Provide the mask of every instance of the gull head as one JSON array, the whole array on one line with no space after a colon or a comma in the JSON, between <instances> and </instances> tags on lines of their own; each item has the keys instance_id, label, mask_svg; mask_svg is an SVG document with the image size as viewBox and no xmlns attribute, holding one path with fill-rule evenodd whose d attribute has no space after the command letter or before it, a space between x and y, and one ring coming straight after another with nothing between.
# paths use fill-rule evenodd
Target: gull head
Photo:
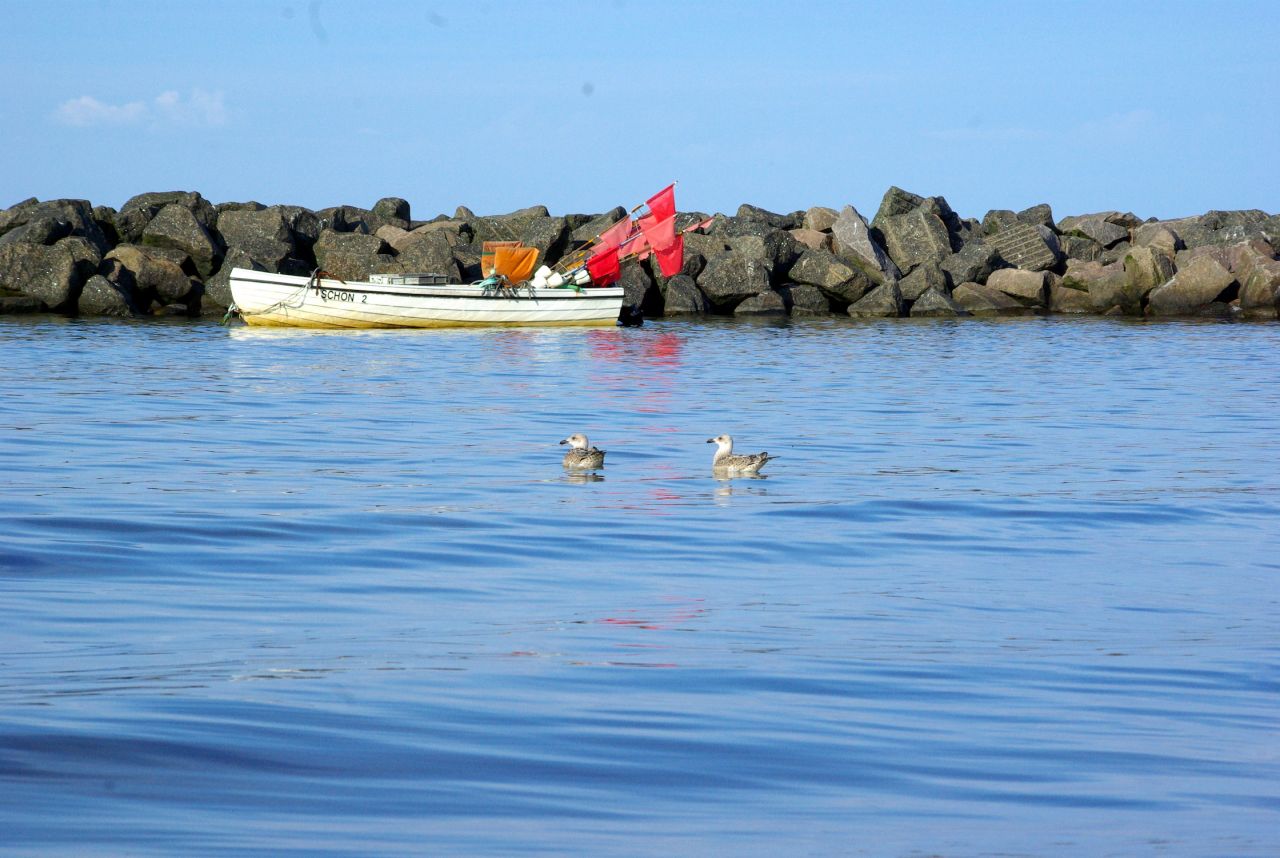
<instances>
[{"instance_id":1,"label":"gull head","mask_svg":"<svg viewBox=\"0 0 1280 858\"><path fill-rule=\"evenodd\" d=\"M580 433L576 433L571 435L567 438L559 442L562 445L568 444L573 449L584 450L588 448L588 440L586 436Z\"/></svg>"},{"instance_id":2,"label":"gull head","mask_svg":"<svg viewBox=\"0 0 1280 858\"><path fill-rule=\"evenodd\" d=\"M732 452L733 442L732 437L726 434L722 434L715 437L707 439L707 443L714 443L718 445L717 456L726 455Z\"/></svg>"}]
</instances>

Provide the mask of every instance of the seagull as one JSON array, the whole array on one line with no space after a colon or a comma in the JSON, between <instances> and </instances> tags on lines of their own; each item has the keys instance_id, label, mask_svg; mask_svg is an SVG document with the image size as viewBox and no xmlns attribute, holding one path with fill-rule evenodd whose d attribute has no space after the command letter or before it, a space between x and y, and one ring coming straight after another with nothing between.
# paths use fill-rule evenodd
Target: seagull
<instances>
[{"instance_id":1,"label":"seagull","mask_svg":"<svg viewBox=\"0 0 1280 858\"><path fill-rule=\"evenodd\" d=\"M708 439L706 443L716 443L718 447L713 460L713 471L717 473L752 475L757 474L766 463L778 456L771 456L764 452L755 454L739 455L733 454L733 438L725 433L716 437Z\"/></svg>"},{"instance_id":2,"label":"seagull","mask_svg":"<svg viewBox=\"0 0 1280 858\"><path fill-rule=\"evenodd\" d=\"M576 433L559 442L562 445L567 444L571 447L566 453L563 459L563 464L565 468L578 470L603 468L605 451L590 446L587 437L580 433Z\"/></svg>"}]
</instances>

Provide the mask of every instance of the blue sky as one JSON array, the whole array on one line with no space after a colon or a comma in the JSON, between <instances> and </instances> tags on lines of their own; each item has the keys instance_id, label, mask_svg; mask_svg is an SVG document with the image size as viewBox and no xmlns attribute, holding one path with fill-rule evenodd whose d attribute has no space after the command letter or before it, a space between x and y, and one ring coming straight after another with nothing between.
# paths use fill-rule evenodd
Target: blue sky
<instances>
[{"instance_id":1,"label":"blue sky","mask_svg":"<svg viewBox=\"0 0 1280 858\"><path fill-rule=\"evenodd\" d=\"M555 212L593 212L636 203L676 178L680 208L732 212L743 201L780 211L849 203L871 216L888 185L944 196L963 217L1048 201L1059 215L1114 209L1163 218L1237 207L1280 212L1280 2L813 2L629 1L346 2L302 0L192 2L0 0L0 208L26 198L78 197L113 206L144 190L198 190L213 201L369 206L381 196L403 196L421 219L465 205L484 214L544 203Z\"/></svg>"}]
</instances>

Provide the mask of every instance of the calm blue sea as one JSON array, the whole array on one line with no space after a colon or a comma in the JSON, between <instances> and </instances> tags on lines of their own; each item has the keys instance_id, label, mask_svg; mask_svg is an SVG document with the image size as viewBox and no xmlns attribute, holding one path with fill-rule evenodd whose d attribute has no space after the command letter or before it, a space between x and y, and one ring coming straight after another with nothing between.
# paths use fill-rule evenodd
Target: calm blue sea
<instances>
[{"instance_id":1,"label":"calm blue sea","mask_svg":"<svg viewBox=\"0 0 1280 858\"><path fill-rule=\"evenodd\" d=\"M653 322L640 329L290 332L181 321L143 323L0 319L0 853L16 855L1080 855L1273 856L1280 853L1280 325L1031 318L1003 321ZM778 454L761 479L714 480L707 437L730 432L742 451ZM609 453L605 470L590 478L563 473L559 440L578 430Z\"/></svg>"}]
</instances>

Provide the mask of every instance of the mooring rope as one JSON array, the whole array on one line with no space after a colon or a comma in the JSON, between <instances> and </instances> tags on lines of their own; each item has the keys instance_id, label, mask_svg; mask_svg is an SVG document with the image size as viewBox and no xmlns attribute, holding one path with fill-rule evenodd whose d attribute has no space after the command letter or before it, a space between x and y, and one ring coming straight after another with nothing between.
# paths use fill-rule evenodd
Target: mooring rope
<instances>
[{"instance_id":1,"label":"mooring rope","mask_svg":"<svg viewBox=\"0 0 1280 858\"><path fill-rule=\"evenodd\" d=\"M306 291L311 288L319 289L319 283L322 278L334 280L347 286L345 281L317 268L311 274L306 283L302 285L299 289L273 304L260 310L252 311L247 311L241 308L233 302L228 308L222 322L225 326L235 314L241 317L263 315L271 313L281 309L300 309L305 300Z\"/></svg>"}]
</instances>

